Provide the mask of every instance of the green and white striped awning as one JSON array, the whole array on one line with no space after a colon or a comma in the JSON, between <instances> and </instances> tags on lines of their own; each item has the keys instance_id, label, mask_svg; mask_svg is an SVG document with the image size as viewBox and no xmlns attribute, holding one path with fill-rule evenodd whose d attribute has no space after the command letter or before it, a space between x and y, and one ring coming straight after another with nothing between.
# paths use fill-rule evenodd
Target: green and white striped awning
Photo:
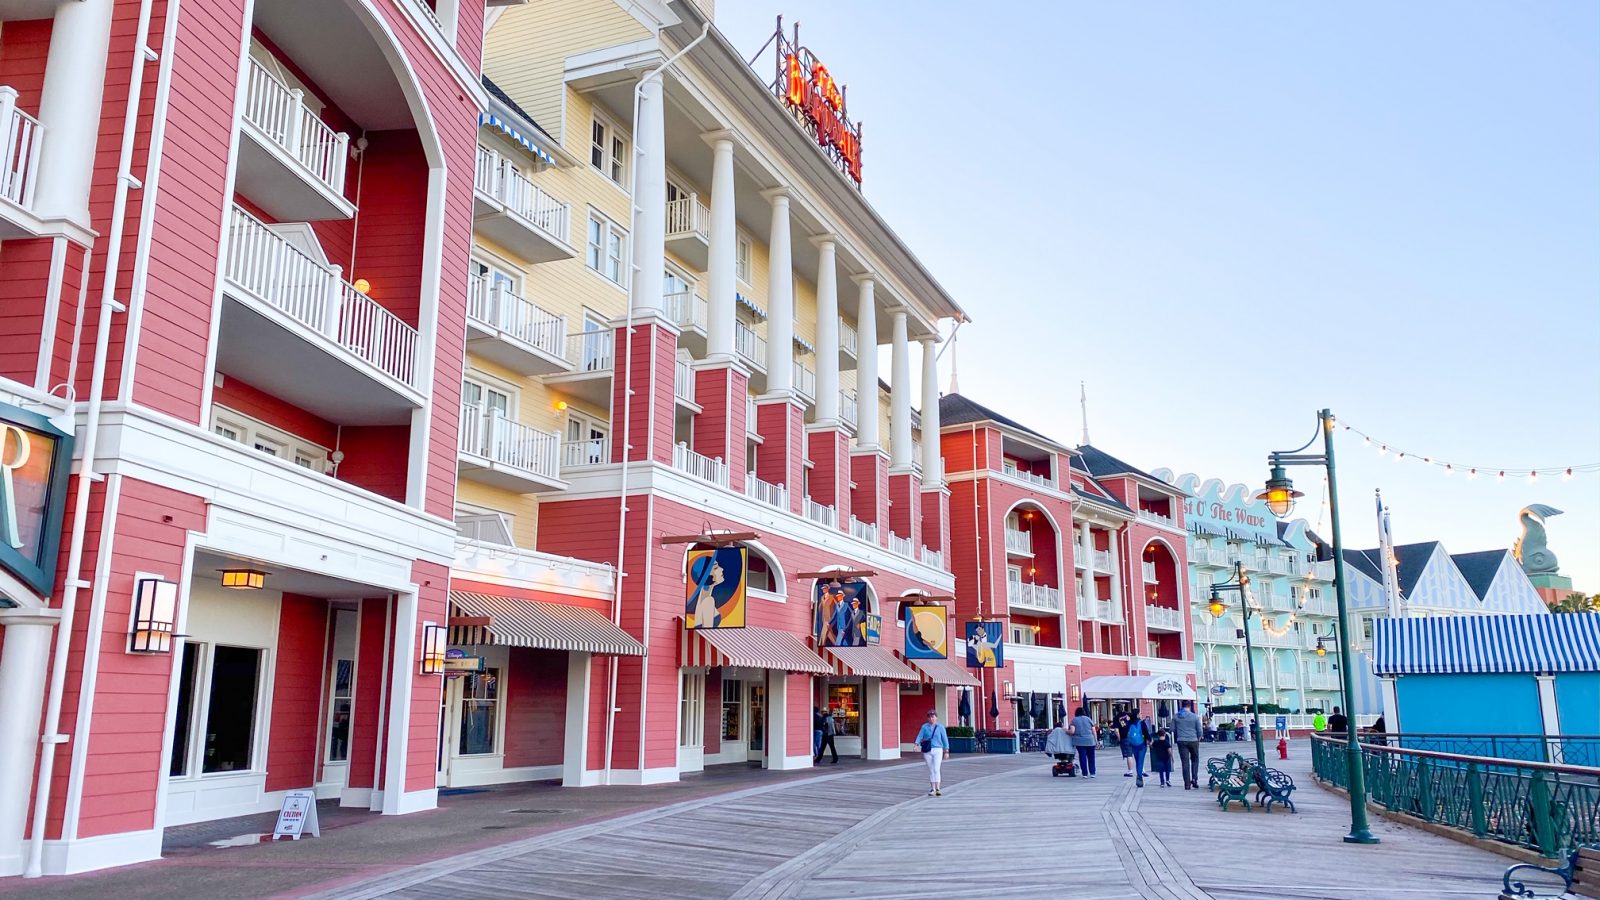
<instances>
[{"instance_id":1,"label":"green and white striped awning","mask_svg":"<svg viewBox=\"0 0 1600 900\"><path fill-rule=\"evenodd\" d=\"M461 646L493 645L582 652L605 655L644 656L645 646L600 613L587 608L465 591L451 591L449 597L454 615L487 618L489 624L459 625L450 628L450 643Z\"/></svg>"}]
</instances>

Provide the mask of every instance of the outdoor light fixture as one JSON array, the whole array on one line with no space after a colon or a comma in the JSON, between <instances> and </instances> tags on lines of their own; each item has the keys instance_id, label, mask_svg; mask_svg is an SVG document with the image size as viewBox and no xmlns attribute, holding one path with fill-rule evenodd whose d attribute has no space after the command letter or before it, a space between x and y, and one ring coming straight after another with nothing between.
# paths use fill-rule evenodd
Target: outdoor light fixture
<instances>
[{"instance_id":1,"label":"outdoor light fixture","mask_svg":"<svg viewBox=\"0 0 1600 900\"><path fill-rule=\"evenodd\" d=\"M1326 649L1323 645L1319 637L1317 648L1316 646L1315 652L1318 657L1325 657L1327 653Z\"/></svg>"},{"instance_id":2,"label":"outdoor light fixture","mask_svg":"<svg viewBox=\"0 0 1600 900\"><path fill-rule=\"evenodd\" d=\"M1216 593L1212 592L1208 606L1208 610L1214 618L1220 618L1225 614L1227 607Z\"/></svg>"},{"instance_id":3,"label":"outdoor light fixture","mask_svg":"<svg viewBox=\"0 0 1600 900\"><path fill-rule=\"evenodd\" d=\"M433 625L426 625L423 630L421 673L427 675L444 674L448 635L447 626Z\"/></svg>"},{"instance_id":4,"label":"outdoor light fixture","mask_svg":"<svg viewBox=\"0 0 1600 900\"><path fill-rule=\"evenodd\" d=\"M364 296L369 294L371 286L367 279L362 278L356 280L352 285L355 290Z\"/></svg>"},{"instance_id":5,"label":"outdoor light fixture","mask_svg":"<svg viewBox=\"0 0 1600 900\"><path fill-rule=\"evenodd\" d=\"M266 573L251 569L231 569L229 570L221 570L221 586L228 589L243 590L260 590L264 588Z\"/></svg>"},{"instance_id":6,"label":"outdoor light fixture","mask_svg":"<svg viewBox=\"0 0 1600 900\"><path fill-rule=\"evenodd\" d=\"M1264 501L1273 514L1279 518L1284 518L1292 512L1296 501L1304 493L1294 490L1292 482L1281 465L1273 465L1265 489L1252 499Z\"/></svg>"},{"instance_id":7,"label":"outdoor light fixture","mask_svg":"<svg viewBox=\"0 0 1600 900\"><path fill-rule=\"evenodd\" d=\"M153 654L170 653L172 644L177 602L177 584L154 577L136 579L129 644L129 653Z\"/></svg>"}]
</instances>

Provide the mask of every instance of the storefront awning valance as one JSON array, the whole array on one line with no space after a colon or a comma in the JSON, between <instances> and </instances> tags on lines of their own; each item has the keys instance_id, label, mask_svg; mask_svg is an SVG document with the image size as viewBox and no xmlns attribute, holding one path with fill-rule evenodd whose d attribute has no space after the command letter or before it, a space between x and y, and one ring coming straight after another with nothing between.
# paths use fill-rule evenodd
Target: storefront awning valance
<instances>
[{"instance_id":1,"label":"storefront awning valance","mask_svg":"<svg viewBox=\"0 0 1600 900\"><path fill-rule=\"evenodd\" d=\"M949 659L904 659L905 664L918 672L924 683L962 687L981 687L981 682L964 667Z\"/></svg>"},{"instance_id":2,"label":"storefront awning valance","mask_svg":"<svg viewBox=\"0 0 1600 900\"><path fill-rule=\"evenodd\" d=\"M1081 692L1085 699L1109 699L1195 700L1195 692L1183 677L1172 675L1142 675L1136 676L1114 675L1110 676L1092 676L1083 680L1081 684Z\"/></svg>"},{"instance_id":3,"label":"storefront awning valance","mask_svg":"<svg viewBox=\"0 0 1600 900\"><path fill-rule=\"evenodd\" d=\"M451 605L463 615L489 618L489 624L451 627L450 643L461 645L497 645L615 655L644 656L645 646L598 612L586 608L464 591L451 591Z\"/></svg>"},{"instance_id":4,"label":"storefront awning valance","mask_svg":"<svg viewBox=\"0 0 1600 900\"><path fill-rule=\"evenodd\" d=\"M1533 614L1418 618L1379 618L1374 620L1373 673L1380 675L1480 673L1547 673L1600 671L1600 614Z\"/></svg>"},{"instance_id":5,"label":"storefront awning valance","mask_svg":"<svg viewBox=\"0 0 1600 900\"><path fill-rule=\"evenodd\" d=\"M833 670L798 637L791 633L752 626L741 628L699 629L683 631L682 665L687 666L736 666L769 669L794 673L830 674Z\"/></svg>"},{"instance_id":6,"label":"storefront awning valance","mask_svg":"<svg viewBox=\"0 0 1600 900\"><path fill-rule=\"evenodd\" d=\"M901 662L890 649L880 646L864 646L860 647L825 647L822 652L833 664L834 674L880 678L891 680L916 682L922 680L920 674Z\"/></svg>"},{"instance_id":7,"label":"storefront awning valance","mask_svg":"<svg viewBox=\"0 0 1600 900\"><path fill-rule=\"evenodd\" d=\"M479 113L480 124L496 129L521 146L538 159L544 164L552 167L558 165L557 160L548 153L536 146L532 140L525 136L511 124L491 113Z\"/></svg>"}]
</instances>

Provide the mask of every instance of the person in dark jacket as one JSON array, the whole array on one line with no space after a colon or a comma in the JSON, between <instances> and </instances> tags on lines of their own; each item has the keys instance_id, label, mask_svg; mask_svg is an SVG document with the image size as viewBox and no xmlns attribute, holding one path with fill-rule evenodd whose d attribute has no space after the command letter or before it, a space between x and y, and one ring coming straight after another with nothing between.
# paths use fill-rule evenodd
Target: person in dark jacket
<instances>
[{"instance_id":1,"label":"person in dark jacket","mask_svg":"<svg viewBox=\"0 0 1600 900\"><path fill-rule=\"evenodd\" d=\"M831 763L837 764L839 760L839 755L835 745L835 739L837 728L834 718L824 713L822 719L821 738L813 760L814 765L819 764L825 749L831 753Z\"/></svg>"},{"instance_id":2,"label":"person in dark jacket","mask_svg":"<svg viewBox=\"0 0 1600 900\"><path fill-rule=\"evenodd\" d=\"M1160 786L1169 787L1173 764L1172 758L1173 742L1171 735L1166 728L1162 727L1157 730L1150 744L1150 763L1152 772L1158 775Z\"/></svg>"}]
</instances>

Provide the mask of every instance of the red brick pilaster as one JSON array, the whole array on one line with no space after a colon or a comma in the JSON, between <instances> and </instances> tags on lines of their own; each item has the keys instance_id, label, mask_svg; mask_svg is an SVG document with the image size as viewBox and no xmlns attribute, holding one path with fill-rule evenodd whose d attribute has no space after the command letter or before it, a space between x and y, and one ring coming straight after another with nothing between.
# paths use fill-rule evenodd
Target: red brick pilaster
<instances>
[{"instance_id":1,"label":"red brick pilaster","mask_svg":"<svg viewBox=\"0 0 1600 900\"><path fill-rule=\"evenodd\" d=\"M911 540L914 548L921 542L921 524L922 512L920 474L914 471L895 471L888 474L889 513L888 518L890 530L897 536Z\"/></svg>"},{"instance_id":2,"label":"red brick pilaster","mask_svg":"<svg viewBox=\"0 0 1600 900\"><path fill-rule=\"evenodd\" d=\"M840 528L847 528L852 508L850 484L852 476L848 434L837 428L812 426L806 435L813 466L810 479L810 496L815 503L836 507Z\"/></svg>"},{"instance_id":3,"label":"red brick pilaster","mask_svg":"<svg viewBox=\"0 0 1600 900\"><path fill-rule=\"evenodd\" d=\"M703 409L695 418L692 449L705 456L722 459L729 465L730 488L742 492L747 468L747 418L748 374L736 364L724 362L697 363L695 370L695 402Z\"/></svg>"},{"instance_id":4,"label":"red brick pilaster","mask_svg":"<svg viewBox=\"0 0 1600 900\"><path fill-rule=\"evenodd\" d=\"M653 460L670 465L673 459L674 425L676 402L674 388L677 330L663 318L649 316L635 322L631 348L631 383L629 371L628 329L619 322L614 329L615 346L611 412L612 462L621 462L626 451L630 461ZM629 387L632 391L631 406L626 404ZM622 422L626 410L630 421Z\"/></svg>"},{"instance_id":5,"label":"red brick pilaster","mask_svg":"<svg viewBox=\"0 0 1600 900\"><path fill-rule=\"evenodd\" d=\"M757 398L758 432L763 441L758 453L757 477L770 483L783 485L788 488L791 511L799 514L802 510L803 465L805 450L804 410L799 401L791 397Z\"/></svg>"},{"instance_id":6,"label":"red brick pilaster","mask_svg":"<svg viewBox=\"0 0 1600 900\"><path fill-rule=\"evenodd\" d=\"M851 452L851 476L854 483L850 502L852 513L861 522L880 524L879 543L886 544L889 517L888 456L880 450L873 449L857 449Z\"/></svg>"}]
</instances>

